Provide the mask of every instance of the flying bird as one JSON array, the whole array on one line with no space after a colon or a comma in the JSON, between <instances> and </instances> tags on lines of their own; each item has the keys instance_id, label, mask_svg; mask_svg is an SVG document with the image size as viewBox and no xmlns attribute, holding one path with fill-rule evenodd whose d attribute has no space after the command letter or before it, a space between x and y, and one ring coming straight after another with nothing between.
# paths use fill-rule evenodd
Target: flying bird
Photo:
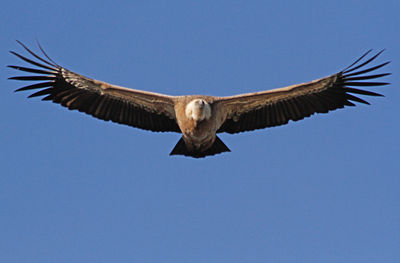
<instances>
[{"instance_id":1,"label":"flying bird","mask_svg":"<svg viewBox=\"0 0 400 263\"><path fill-rule=\"evenodd\" d=\"M42 47L38 45L44 57L40 57L23 44L17 41L26 51L32 55L32 59L11 51L13 55L36 67L27 67L11 65L7 67L34 74L13 77L9 79L25 81L41 81L15 90L18 91L40 89L28 97L46 96L41 100L48 100L62 105L70 110L77 110L106 121L110 121L156 132L174 132L183 133L181 138L169 155L182 155L198 158L230 151L216 134L225 132L231 134L287 124L289 120L297 121L317 113L326 113L345 106L356 106L353 102L368 103L357 95L376 96L383 95L357 87L378 86L390 84L385 82L370 82L372 80L386 76L391 73L372 74L370 73L388 64L388 62L365 68L381 54L383 50L368 59L366 57L372 50L368 51L347 68L335 74L309 82L271 90L224 97L219 97L199 95L173 96L122 87L83 76L58 65L45 53Z\"/></svg>"}]
</instances>

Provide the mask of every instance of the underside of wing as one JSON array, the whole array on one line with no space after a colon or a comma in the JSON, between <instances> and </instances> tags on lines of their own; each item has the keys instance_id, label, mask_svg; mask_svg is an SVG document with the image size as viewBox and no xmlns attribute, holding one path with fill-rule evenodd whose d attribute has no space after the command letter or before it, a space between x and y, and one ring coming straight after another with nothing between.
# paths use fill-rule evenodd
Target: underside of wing
<instances>
[{"instance_id":1,"label":"underside of wing","mask_svg":"<svg viewBox=\"0 0 400 263\"><path fill-rule=\"evenodd\" d=\"M10 79L25 81L41 81L15 90L19 91L32 90L39 89L28 97L46 96L41 100L49 100L59 104L71 110L77 110L91 115L97 118L107 121L111 121L147 130L162 132L167 131L180 132L179 128L175 120L174 106L173 97L165 95L120 87L85 77L70 71L58 65L49 58L40 46L39 46L44 55L47 59L42 58L33 52L20 42L18 42L22 47L34 57L37 61L23 56L15 52L11 51L13 55L36 67L7 66L11 68L26 72L33 73L27 76L21 76L11 77Z\"/></svg>"},{"instance_id":2,"label":"underside of wing","mask_svg":"<svg viewBox=\"0 0 400 263\"><path fill-rule=\"evenodd\" d=\"M221 106L226 112L226 120L217 132L235 133L276 126L287 124L289 120L297 121L310 116L316 113L325 113L346 106L355 106L354 102L369 104L368 102L354 95L383 96L380 94L365 90L361 87L368 87L385 85L390 84L385 82L373 82L371 80L383 77L391 73L371 74L366 74L381 68L390 62L383 63L369 68L362 68L379 56L382 51L363 62L361 61L371 52L369 51L351 65L342 71L331 76L310 82L278 89L261 92L252 93L220 98L219 102Z\"/></svg>"}]
</instances>

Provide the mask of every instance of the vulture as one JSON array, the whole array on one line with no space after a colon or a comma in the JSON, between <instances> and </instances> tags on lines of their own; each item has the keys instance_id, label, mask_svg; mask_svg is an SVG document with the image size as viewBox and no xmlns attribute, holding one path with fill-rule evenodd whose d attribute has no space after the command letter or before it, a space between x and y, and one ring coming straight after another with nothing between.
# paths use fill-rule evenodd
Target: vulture
<instances>
[{"instance_id":1,"label":"vulture","mask_svg":"<svg viewBox=\"0 0 400 263\"><path fill-rule=\"evenodd\" d=\"M41 100L50 101L60 104L70 110L77 110L91 115L105 121L111 121L154 132L174 132L183 133L181 138L169 155L181 155L198 158L231 151L217 136L217 133L227 133L231 134L287 124L289 120L297 121L317 113L324 113L348 106L355 106L354 102L370 104L358 96L381 96L383 95L363 89L367 87L378 86L390 84L385 82L377 82L376 79L389 75L391 73L372 73L386 65L390 62L369 66L384 50L369 56L371 49L345 69L335 74L309 82L265 91L222 97L199 95L173 96L122 87L86 77L60 66L49 57L38 43L43 56L39 56L22 43L17 41L32 58L10 51L14 55L32 66L28 67L9 65L8 67L21 71L31 73L24 76L16 76L9 79L24 81L38 81L15 91L39 90L27 97L45 96Z\"/></svg>"}]
</instances>

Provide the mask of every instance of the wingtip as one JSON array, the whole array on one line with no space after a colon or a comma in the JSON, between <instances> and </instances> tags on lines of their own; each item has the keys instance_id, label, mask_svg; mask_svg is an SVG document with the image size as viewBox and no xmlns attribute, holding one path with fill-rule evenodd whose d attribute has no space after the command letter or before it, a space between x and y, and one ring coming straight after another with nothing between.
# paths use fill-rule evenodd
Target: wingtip
<instances>
[{"instance_id":1,"label":"wingtip","mask_svg":"<svg viewBox=\"0 0 400 263\"><path fill-rule=\"evenodd\" d=\"M6 67L18 70L20 70L21 67L20 66L12 65L7 65Z\"/></svg>"},{"instance_id":2,"label":"wingtip","mask_svg":"<svg viewBox=\"0 0 400 263\"><path fill-rule=\"evenodd\" d=\"M25 49L28 49L25 44L24 45L21 41L17 40L16 41L17 43Z\"/></svg>"},{"instance_id":3,"label":"wingtip","mask_svg":"<svg viewBox=\"0 0 400 263\"><path fill-rule=\"evenodd\" d=\"M26 90L27 89L23 89L26 87L21 87L23 88L19 88L15 90L14 91L14 92L18 92Z\"/></svg>"}]
</instances>

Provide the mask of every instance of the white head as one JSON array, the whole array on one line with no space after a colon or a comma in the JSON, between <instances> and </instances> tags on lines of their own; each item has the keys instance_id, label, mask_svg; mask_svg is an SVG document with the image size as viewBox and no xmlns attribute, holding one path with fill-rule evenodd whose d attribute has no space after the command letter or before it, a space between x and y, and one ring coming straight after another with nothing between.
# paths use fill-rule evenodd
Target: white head
<instances>
[{"instance_id":1,"label":"white head","mask_svg":"<svg viewBox=\"0 0 400 263\"><path fill-rule=\"evenodd\" d=\"M209 104L205 100L201 99L195 99L193 100L187 104L185 111L186 117L192 119L196 121L201 121L205 119L209 119L211 116L211 108Z\"/></svg>"}]
</instances>

